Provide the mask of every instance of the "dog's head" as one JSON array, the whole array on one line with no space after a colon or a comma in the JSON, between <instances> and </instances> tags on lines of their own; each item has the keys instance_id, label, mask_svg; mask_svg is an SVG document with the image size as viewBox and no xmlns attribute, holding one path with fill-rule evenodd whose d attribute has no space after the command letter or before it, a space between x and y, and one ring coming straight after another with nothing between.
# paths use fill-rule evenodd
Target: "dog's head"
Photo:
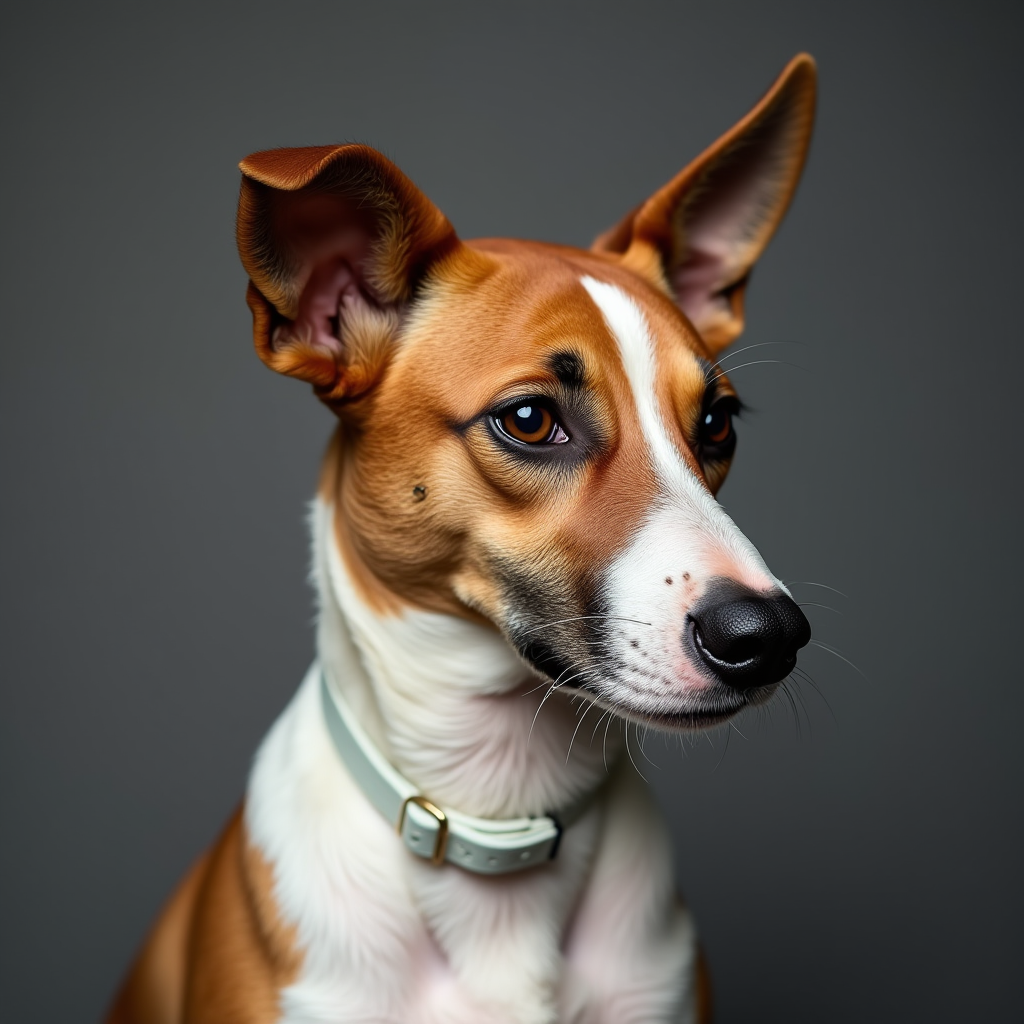
<instances>
[{"instance_id":1,"label":"dog's head","mask_svg":"<svg viewBox=\"0 0 1024 1024\"><path fill-rule=\"evenodd\" d=\"M510 240L460 241L442 213L385 157L362 145L267 151L244 160L238 231L259 355L272 369L308 381L339 417L340 428L328 456L322 488L335 509L337 541L363 600L380 615L400 614L405 604L492 622L537 672L637 719L675 725L707 724L768 696L791 669L810 632L802 613L714 498L733 457L738 396L715 358L742 331L744 284L790 201L805 159L814 111L814 62L803 56L793 60L761 102L725 136L586 251Z\"/></svg>"}]
</instances>

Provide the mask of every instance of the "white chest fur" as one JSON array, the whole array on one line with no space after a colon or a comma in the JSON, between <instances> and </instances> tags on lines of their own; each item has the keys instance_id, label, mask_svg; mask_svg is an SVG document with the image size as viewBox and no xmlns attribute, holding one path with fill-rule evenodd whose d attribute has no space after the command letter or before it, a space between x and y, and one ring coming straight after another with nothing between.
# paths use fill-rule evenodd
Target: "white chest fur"
<instances>
[{"instance_id":1,"label":"white chest fur","mask_svg":"<svg viewBox=\"0 0 1024 1024\"><path fill-rule=\"evenodd\" d=\"M645 786L627 766L619 765L601 801L566 833L555 862L514 875L482 878L449 866L439 869L409 854L345 770L327 734L315 679L309 678L269 733L253 766L246 808L248 834L273 868L279 912L296 930L304 956L300 977L281 994L282 1022L393 1022L397 1024L513 1024L690 1021L695 942L689 915L674 898L670 855L664 829ZM565 762L573 718L566 708L540 717L530 738L530 705L507 693L524 671L496 636L474 626L432 615L391 621L386 637L378 620L357 606L330 540L330 509L318 504L313 513L321 594L320 656L382 748L431 798L477 815L510 816L559 805L604 773L601 752L580 751Z\"/></svg>"}]
</instances>

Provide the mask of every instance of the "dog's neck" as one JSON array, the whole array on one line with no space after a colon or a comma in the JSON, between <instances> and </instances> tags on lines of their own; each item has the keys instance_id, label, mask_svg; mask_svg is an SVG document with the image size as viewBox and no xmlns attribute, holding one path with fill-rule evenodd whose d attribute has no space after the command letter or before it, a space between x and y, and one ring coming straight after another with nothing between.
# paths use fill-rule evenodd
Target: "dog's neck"
<instances>
[{"instance_id":1,"label":"dog's neck","mask_svg":"<svg viewBox=\"0 0 1024 1024\"><path fill-rule=\"evenodd\" d=\"M502 818L544 813L566 806L601 783L621 747L620 729L607 736L595 730L603 711L571 701L529 672L497 631L455 616L412 610L386 617L366 607L353 586L335 539L334 508L319 498L313 506L314 568L319 595L318 652L330 682L342 692L364 728L391 763L435 803L476 816Z\"/></svg>"}]
</instances>

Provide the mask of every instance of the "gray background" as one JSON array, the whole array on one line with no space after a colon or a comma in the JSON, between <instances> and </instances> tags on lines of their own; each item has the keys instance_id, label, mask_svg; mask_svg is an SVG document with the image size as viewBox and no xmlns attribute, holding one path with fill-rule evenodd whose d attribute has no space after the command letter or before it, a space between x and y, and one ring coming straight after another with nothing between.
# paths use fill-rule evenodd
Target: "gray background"
<instances>
[{"instance_id":1,"label":"gray background","mask_svg":"<svg viewBox=\"0 0 1024 1024\"><path fill-rule=\"evenodd\" d=\"M673 822L680 881L697 914L714 974L720 1021L1019 1021L1022 956L1020 379L1022 11L1018 4L464 4L24 5L3 15L2 681L0 903L0 1017L9 1022L89 1020L99 1015L162 899L239 799L252 753L313 653L304 512L331 420L300 384L272 376L254 357L232 232L240 158L254 149L354 139L382 147L446 211L462 235L505 234L584 244L742 116L793 53L809 49L822 70L818 129L802 190L749 291L747 343L784 342L747 355L786 361L737 370L734 379L751 406L724 502L779 575L842 590L799 586L817 635L860 669L815 646L800 661L817 683L796 686L796 702L696 744L649 740L650 776Z\"/></svg>"}]
</instances>

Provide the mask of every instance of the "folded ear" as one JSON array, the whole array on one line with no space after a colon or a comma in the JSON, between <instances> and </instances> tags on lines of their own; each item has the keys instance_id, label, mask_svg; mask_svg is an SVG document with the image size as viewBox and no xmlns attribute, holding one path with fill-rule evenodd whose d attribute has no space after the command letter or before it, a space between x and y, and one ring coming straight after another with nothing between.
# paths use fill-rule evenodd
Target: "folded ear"
<instances>
[{"instance_id":1,"label":"folded ear","mask_svg":"<svg viewBox=\"0 0 1024 1024\"><path fill-rule=\"evenodd\" d=\"M250 155L239 165L243 173L237 224L237 238L241 260L250 278L247 300L254 317L254 340L259 357L274 370L311 382L322 399L337 403L357 397L371 386L383 366L406 304L432 262L451 252L460 243L447 219L391 162L370 147L356 145L268 150Z\"/></svg>"},{"instance_id":2,"label":"folded ear","mask_svg":"<svg viewBox=\"0 0 1024 1024\"><path fill-rule=\"evenodd\" d=\"M810 140L815 105L816 77L814 59L803 53L791 61L761 101L740 122L658 192L594 242L594 251L622 254L623 262L668 289L714 353L734 340L743 329L743 291L751 269L778 226L792 198L804 164Z\"/></svg>"}]
</instances>

